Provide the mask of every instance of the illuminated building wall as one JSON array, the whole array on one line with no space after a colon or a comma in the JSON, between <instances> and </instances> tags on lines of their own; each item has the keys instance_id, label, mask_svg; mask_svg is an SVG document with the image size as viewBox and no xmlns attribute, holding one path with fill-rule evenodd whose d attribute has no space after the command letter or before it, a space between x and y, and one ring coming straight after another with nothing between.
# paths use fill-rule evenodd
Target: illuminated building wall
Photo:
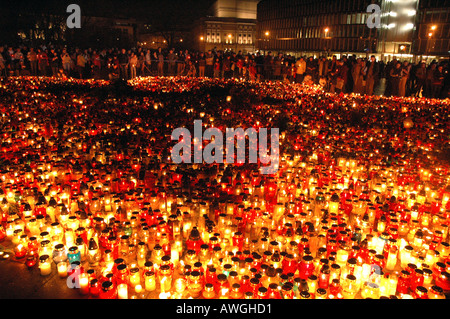
<instances>
[{"instance_id":1,"label":"illuminated building wall","mask_svg":"<svg viewBox=\"0 0 450 319\"><path fill-rule=\"evenodd\" d=\"M194 29L194 36L196 40L197 46L200 51L206 51L214 49L219 50L231 50L236 52L241 51L245 53L254 51L255 45L256 20L257 6L257 1L217 0L212 6L209 11L209 15L198 20Z\"/></svg>"},{"instance_id":2,"label":"illuminated building wall","mask_svg":"<svg viewBox=\"0 0 450 319\"><path fill-rule=\"evenodd\" d=\"M416 28L413 36L412 51L419 57L430 60L442 57L448 58L450 55L450 0L419 0L418 11L416 18Z\"/></svg>"},{"instance_id":3,"label":"illuminated building wall","mask_svg":"<svg viewBox=\"0 0 450 319\"><path fill-rule=\"evenodd\" d=\"M417 10L418 0L386 0L381 3L382 14L381 15L381 27L379 30L379 38L377 51L380 52L382 57L391 60L394 56L405 59L408 59L412 57L411 47L413 34L415 27L415 21Z\"/></svg>"},{"instance_id":4,"label":"illuminated building wall","mask_svg":"<svg viewBox=\"0 0 450 319\"><path fill-rule=\"evenodd\" d=\"M227 18L250 19L256 19L256 6L259 0L217 0L210 9L210 15L221 18Z\"/></svg>"},{"instance_id":5,"label":"illuminated building wall","mask_svg":"<svg viewBox=\"0 0 450 319\"><path fill-rule=\"evenodd\" d=\"M312 0L263 0L258 3L256 42L256 48L263 51L269 50L289 53L296 56L303 55L313 55L320 56L334 54L355 54L359 57L374 54L380 59L390 60L394 57L411 61L419 59L428 52L431 58L448 57L450 49L450 0L324 0L319 2ZM367 8L371 3L379 5L381 12L380 28L369 28L366 23L371 13L367 13ZM434 26L435 30L430 29Z\"/></svg>"},{"instance_id":6,"label":"illuminated building wall","mask_svg":"<svg viewBox=\"0 0 450 319\"><path fill-rule=\"evenodd\" d=\"M312 54L320 56L330 54L351 53L364 56L368 53L375 52L377 40L377 30L368 28L366 22L369 15L366 11L369 2L365 0L325 0L321 1L309 0L261 0L258 5L256 44L257 48L263 51L267 50L285 52L295 55Z\"/></svg>"}]
</instances>

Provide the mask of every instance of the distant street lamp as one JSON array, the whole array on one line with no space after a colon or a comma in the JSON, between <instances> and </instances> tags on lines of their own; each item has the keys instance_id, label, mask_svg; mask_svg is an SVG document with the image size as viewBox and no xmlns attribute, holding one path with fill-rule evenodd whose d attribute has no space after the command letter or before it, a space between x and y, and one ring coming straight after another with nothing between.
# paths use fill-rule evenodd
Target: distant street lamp
<instances>
[{"instance_id":1,"label":"distant street lamp","mask_svg":"<svg viewBox=\"0 0 450 319\"><path fill-rule=\"evenodd\" d=\"M328 32L331 30L327 27L324 28L325 38L324 36L325 40L325 50L327 54L328 57L329 55L329 50L330 52L328 45Z\"/></svg>"},{"instance_id":2,"label":"distant street lamp","mask_svg":"<svg viewBox=\"0 0 450 319\"><path fill-rule=\"evenodd\" d=\"M429 32L428 34L428 38L426 51L427 55L427 60L428 60L430 52L431 41L433 36L433 32ZM436 25L432 25L430 28L431 31L435 31L437 28L437 26Z\"/></svg>"},{"instance_id":3,"label":"distant street lamp","mask_svg":"<svg viewBox=\"0 0 450 319\"><path fill-rule=\"evenodd\" d=\"M268 31L265 32L265 36L266 38L264 39L265 45L265 50L264 54L266 54L267 49L268 45L270 32Z\"/></svg>"}]
</instances>

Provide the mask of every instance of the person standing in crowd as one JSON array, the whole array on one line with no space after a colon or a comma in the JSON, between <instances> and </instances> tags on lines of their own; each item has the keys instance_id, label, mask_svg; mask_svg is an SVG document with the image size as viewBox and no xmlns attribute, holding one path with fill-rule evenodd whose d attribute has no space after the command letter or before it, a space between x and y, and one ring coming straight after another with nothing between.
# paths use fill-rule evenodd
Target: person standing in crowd
<instances>
[{"instance_id":1,"label":"person standing in crowd","mask_svg":"<svg viewBox=\"0 0 450 319\"><path fill-rule=\"evenodd\" d=\"M426 64L427 63L421 62L419 67L416 70L415 74L416 80L416 84L414 90L414 96L418 97L421 96L421 92L424 87L427 73Z\"/></svg>"},{"instance_id":2,"label":"person standing in crowd","mask_svg":"<svg viewBox=\"0 0 450 319\"><path fill-rule=\"evenodd\" d=\"M145 70L146 66L145 61L145 52L143 51L141 51L138 56L138 64L139 76L145 76Z\"/></svg>"},{"instance_id":3,"label":"person standing in crowd","mask_svg":"<svg viewBox=\"0 0 450 319\"><path fill-rule=\"evenodd\" d=\"M198 58L198 76L201 77L205 77L206 61L206 59L203 52L201 52Z\"/></svg>"},{"instance_id":4,"label":"person standing in crowd","mask_svg":"<svg viewBox=\"0 0 450 319\"><path fill-rule=\"evenodd\" d=\"M287 58L282 58L282 63L281 61L282 67L282 80L283 82L287 82L288 80L289 72L290 68L290 64Z\"/></svg>"},{"instance_id":5,"label":"person standing in crowd","mask_svg":"<svg viewBox=\"0 0 450 319\"><path fill-rule=\"evenodd\" d=\"M102 67L101 57L97 50L93 50L91 57L92 69L93 73L95 78L99 78Z\"/></svg>"},{"instance_id":6,"label":"person standing in crowd","mask_svg":"<svg viewBox=\"0 0 450 319\"><path fill-rule=\"evenodd\" d=\"M363 72L364 66L362 60L363 59L358 58L354 64L351 71L353 80L353 92L355 93L362 94L364 93L363 78Z\"/></svg>"},{"instance_id":7,"label":"person standing in crowd","mask_svg":"<svg viewBox=\"0 0 450 319\"><path fill-rule=\"evenodd\" d=\"M336 55L333 55L331 61L329 61L328 66L327 74L329 74L335 70L336 70L337 64L337 59Z\"/></svg>"},{"instance_id":8,"label":"person standing in crowd","mask_svg":"<svg viewBox=\"0 0 450 319\"><path fill-rule=\"evenodd\" d=\"M15 72L18 77L21 73L22 69L24 69L25 65L24 64L24 57L22 52L20 48L17 48L14 53L15 68Z\"/></svg>"},{"instance_id":9,"label":"person standing in crowd","mask_svg":"<svg viewBox=\"0 0 450 319\"><path fill-rule=\"evenodd\" d=\"M236 56L236 77L242 77L244 76L243 71L244 73L244 58L241 51L240 50Z\"/></svg>"},{"instance_id":10,"label":"person standing in crowd","mask_svg":"<svg viewBox=\"0 0 450 319\"><path fill-rule=\"evenodd\" d=\"M152 63L151 65L152 75L157 75L158 69L158 55L156 51L154 51L152 57Z\"/></svg>"},{"instance_id":11,"label":"person standing in crowd","mask_svg":"<svg viewBox=\"0 0 450 319\"><path fill-rule=\"evenodd\" d=\"M445 77L442 65L438 65L435 69L433 73L432 92L432 98L441 98L441 91L444 84L444 79Z\"/></svg>"},{"instance_id":12,"label":"person standing in crowd","mask_svg":"<svg viewBox=\"0 0 450 319\"><path fill-rule=\"evenodd\" d=\"M273 60L272 53L270 50L265 57L264 60L264 78L265 80L269 80L272 78L273 72Z\"/></svg>"},{"instance_id":13,"label":"person standing in crowd","mask_svg":"<svg viewBox=\"0 0 450 319\"><path fill-rule=\"evenodd\" d=\"M38 67L40 75L45 76L47 75L48 59L47 53L43 50L42 49L38 49L37 60L38 58Z\"/></svg>"},{"instance_id":14,"label":"person standing in crowd","mask_svg":"<svg viewBox=\"0 0 450 319\"><path fill-rule=\"evenodd\" d=\"M157 52L158 62L158 76L163 76L164 74L164 59L165 59L164 55L162 51L162 47L158 48L158 54Z\"/></svg>"},{"instance_id":15,"label":"person standing in crowd","mask_svg":"<svg viewBox=\"0 0 450 319\"><path fill-rule=\"evenodd\" d=\"M126 52L126 49L122 49L120 55L119 53L118 58L120 73L120 77L125 80L128 80L128 74L129 58Z\"/></svg>"},{"instance_id":16,"label":"person standing in crowd","mask_svg":"<svg viewBox=\"0 0 450 319\"><path fill-rule=\"evenodd\" d=\"M232 74L231 65L231 56L229 55L227 55L224 59L222 63L223 77L225 79L230 79Z\"/></svg>"},{"instance_id":17,"label":"person standing in crowd","mask_svg":"<svg viewBox=\"0 0 450 319\"><path fill-rule=\"evenodd\" d=\"M273 79L276 80L281 80L282 66L282 54L278 54L278 56L274 57L273 64Z\"/></svg>"},{"instance_id":18,"label":"person standing in crowd","mask_svg":"<svg viewBox=\"0 0 450 319\"><path fill-rule=\"evenodd\" d=\"M424 94L425 97L430 98L432 97L432 85L434 78L434 72L436 68L436 64L435 63L431 63L431 64L427 71L425 82L425 90L424 88L425 96Z\"/></svg>"},{"instance_id":19,"label":"person standing in crowd","mask_svg":"<svg viewBox=\"0 0 450 319\"><path fill-rule=\"evenodd\" d=\"M318 74L319 78L323 76L326 76L328 71L328 61L325 57L321 57L319 60L318 65Z\"/></svg>"},{"instance_id":20,"label":"person standing in crowd","mask_svg":"<svg viewBox=\"0 0 450 319\"><path fill-rule=\"evenodd\" d=\"M251 82L255 82L257 79L257 73L256 62L254 61L249 61L248 74L249 72L249 79Z\"/></svg>"},{"instance_id":21,"label":"person standing in crowd","mask_svg":"<svg viewBox=\"0 0 450 319\"><path fill-rule=\"evenodd\" d=\"M134 52L132 52L130 58L129 62L130 66L130 79L134 79L137 75L137 70L138 58Z\"/></svg>"},{"instance_id":22,"label":"person standing in crowd","mask_svg":"<svg viewBox=\"0 0 450 319\"><path fill-rule=\"evenodd\" d=\"M151 73L152 59L151 50L148 49L145 54L145 69L150 73Z\"/></svg>"},{"instance_id":23,"label":"person standing in crowd","mask_svg":"<svg viewBox=\"0 0 450 319\"><path fill-rule=\"evenodd\" d=\"M52 72L52 76L56 77L58 74L60 64L60 60L59 56L56 52L54 48L53 48L50 50L49 59Z\"/></svg>"},{"instance_id":24,"label":"person standing in crowd","mask_svg":"<svg viewBox=\"0 0 450 319\"><path fill-rule=\"evenodd\" d=\"M217 78L216 79L220 78L221 70L221 65L220 58L221 57L217 56L214 58L213 65L213 78Z\"/></svg>"},{"instance_id":25,"label":"person standing in crowd","mask_svg":"<svg viewBox=\"0 0 450 319\"><path fill-rule=\"evenodd\" d=\"M67 77L70 74L72 66L72 60L66 48L64 48L62 54L61 58L62 62L63 69Z\"/></svg>"},{"instance_id":26,"label":"person standing in crowd","mask_svg":"<svg viewBox=\"0 0 450 319\"><path fill-rule=\"evenodd\" d=\"M27 54L27 58L30 64L30 69L31 75L37 75L37 54L34 48L30 48L29 52Z\"/></svg>"},{"instance_id":27,"label":"person standing in crowd","mask_svg":"<svg viewBox=\"0 0 450 319\"><path fill-rule=\"evenodd\" d=\"M176 54L175 54L173 49L170 49L168 55L167 54L168 66L168 74L169 76L173 76L177 74L175 74L176 62Z\"/></svg>"},{"instance_id":28,"label":"person standing in crowd","mask_svg":"<svg viewBox=\"0 0 450 319\"><path fill-rule=\"evenodd\" d=\"M395 66L390 70L391 87L392 91L392 96L399 96L399 88L401 73L402 70L400 62L396 62Z\"/></svg>"},{"instance_id":29,"label":"person standing in crowd","mask_svg":"<svg viewBox=\"0 0 450 319\"><path fill-rule=\"evenodd\" d=\"M407 61L404 61L403 65L401 67L400 77L399 84L399 96L404 97L406 96L406 87L410 72L411 67Z\"/></svg>"},{"instance_id":30,"label":"person standing in crowd","mask_svg":"<svg viewBox=\"0 0 450 319\"><path fill-rule=\"evenodd\" d=\"M305 73L311 76L312 80L315 82L318 80L316 76L317 68L316 62L312 56L310 56L307 61L306 64L306 69Z\"/></svg>"},{"instance_id":31,"label":"person standing in crowd","mask_svg":"<svg viewBox=\"0 0 450 319\"><path fill-rule=\"evenodd\" d=\"M213 73L214 57L211 50L209 50L206 55L205 58L205 73L206 77L210 78L213 77Z\"/></svg>"},{"instance_id":32,"label":"person standing in crowd","mask_svg":"<svg viewBox=\"0 0 450 319\"><path fill-rule=\"evenodd\" d=\"M378 64L374 55L370 56L370 61L367 62L364 70L365 78L366 86L365 84L366 89L365 94L368 95L372 95L373 93L374 88L378 80L379 70Z\"/></svg>"},{"instance_id":33,"label":"person standing in crowd","mask_svg":"<svg viewBox=\"0 0 450 319\"><path fill-rule=\"evenodd\" d=\"M87 63L86 59L84 55L80 50L77 55L77 67L78 75L80 79L83 79L85 72L86 63Z\"/></svg>"},{"instance_id":34,"label":"person standing in crowd","mask_svg":"<svg viewBox=\"0 0 450 319\"><path fill-rule=\"evenodd\" d=\"M336 92L339 92L346 93L346 91L348 80L348 67L344 60L342 59L341 59L338 64L337 80L336 85Z\"/></svg>"},{"instance_id":35,"label":"person standing in crowd","mask_svg":"<svg viewBox=\"0 0 450 319\"><path fill-rule=\"evenodd\" d=\"M256 64L257 76L257 80L258 82L261 81L261 78L263 74L264 66L264 56L259 52L257 52L255 59Z\"/></svg>"},{"instance_id":36,"label":"person standing in crowd","mask_svg":"<svg viewBox=\"0 0 450 319\"><path fill-rule=\"evenodd\" d=\"M177 57L177 75L179 76L183 75L185 67L185 56L182 50L180 50Z\"/></svg>"},{"instance_id":37,"label":"person standing in crowd","mask_svg":"<svg viewBox=\"0 0 450 319\"><path fill-rule=\"evenodd\" d=\"M301 57L297 60L296 65L296 77L295 82L297 83L301 83L303 82L304 74L306 71L306 63L303 58L304 57Z\"/></svg>"}]
</instances>

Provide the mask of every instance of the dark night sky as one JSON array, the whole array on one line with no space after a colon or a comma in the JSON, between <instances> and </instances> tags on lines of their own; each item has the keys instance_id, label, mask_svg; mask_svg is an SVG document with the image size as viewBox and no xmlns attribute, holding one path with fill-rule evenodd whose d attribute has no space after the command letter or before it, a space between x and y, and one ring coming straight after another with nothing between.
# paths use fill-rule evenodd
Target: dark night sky
<instances>
[{"instance_id":1,"label":"dark night sky","mask_svg":"<svg viewBox=\"0 0 450 319\"><path fill-rule=\"evenodd\" d=\"M33 12L59 13L66 14L66 9L68 5L74 3L80 6L82 15L107 16L132 17L147 20L155 19L176 18L177 23L188 23L200 17L204 16L214 0L13 0L0 0L0 9L4 14L15 15L20 13Z\"/></svg>"}]
</instances>

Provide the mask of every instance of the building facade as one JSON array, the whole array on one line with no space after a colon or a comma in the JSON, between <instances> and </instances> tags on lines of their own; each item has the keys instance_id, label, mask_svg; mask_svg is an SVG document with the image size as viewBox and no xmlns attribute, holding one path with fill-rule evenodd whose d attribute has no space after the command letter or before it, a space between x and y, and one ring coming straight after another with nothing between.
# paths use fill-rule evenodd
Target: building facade
<instances>
[{"instance_id":1,"label":"building facade","mask_svg":"<svg viewBox=\"0 0 450 319\"><path fill-rule=\"evenodd\" d=\"M240 51L244 53L255 51L256 19L258 0L217 0L211 7L207 16L200 19L196 22L193 33L193 37L196 42L196 48L200 51L205 52L209 50L227 50L236 52Z\"/></svg>"},{"instance_id":2,"label":"building facade","mask_svg":"<svg viewBox=\"0 0 450 319\"><path fill-rule=\"evenodd\" d=\"M449 55L450 0L324 0L319 2L312 0L263 0L258 3L257 15L256 48L263 51L267 50L288 53L296 56L305 55L325 56L330 55L354 54L362 57L374 54L378 59L390 60L394 58L407 59L413 61L424 58L441 58ZM368 21L373 23L373 11L367 9L370 4L375 4L380 8L379 23L374 27L369 27Z\"/></svg>"},{"instance_id":3,"label":"building facade","mask_svg":"<svg viewBox=\"0 0 450 319\"><path fill-rule=\"evenodd\" d=\"M438 59L450 56L450 0L420 0L418 6L418 11L416 17L416 22L412 44L412 52L420 58L428 60Z\"/></svg>"},{"instance_id":4,"label":"building facade","mask_svg":"<svg viewBox=\"0 0 450 319\"><path fill-rule=\"evenodd\" d=\"M369 3L365 0L324 0L320 1L310 0L263 0L258 3L256 42L257 49L264 51L268 50L285 52L294 55L312 54L320 56L325 55L347 53L351 52L362 54L374 52L377 44L376 29L367 28L366 23L370 13L365 12Z\"/></svg>"}]
</instances>

